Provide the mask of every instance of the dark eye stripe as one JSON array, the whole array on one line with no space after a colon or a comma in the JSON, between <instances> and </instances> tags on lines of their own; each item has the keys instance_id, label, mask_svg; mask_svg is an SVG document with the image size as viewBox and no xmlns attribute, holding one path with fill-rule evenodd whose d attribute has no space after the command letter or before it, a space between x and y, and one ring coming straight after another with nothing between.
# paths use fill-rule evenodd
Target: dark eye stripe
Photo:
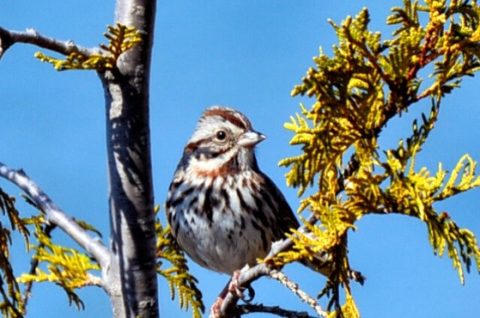
<instances>
[{"instance_id":1,"label":"dark eye stripe","mask_svg":"<svg viewBox=\"0 0 480 318\"><path fill-rule=\"evenodd\" d=\"M210 138L206 138L198 140L194 142L190 142L185 146L185 150L188 152L193 152L200 148L207 148L204 146L202 147L202 144L207 144L212 141L215 137L208 137Z\"/></svg>"},{"instance_id":2,"label":"dark eye stripe","mask_svg":"<svg viewBox=\"0 0 480 318\"><path fill-rule=\"evenodd\" d=\"M222 149L214 150L207 146L212 140L214 137L210 138L206 138L198 140L197 141L188 143L186 147L185 146L185 151L189 154L193 154L194 156L198 158L203 155L207 158L214 158L219 156L220 155L225 153L231 149L231 147L223 147Z\"/></svg>"},{"instance_id":3,"label":"dark eye stripe","mask_svg":"<svg viewBox=\"0 0 480 318\"><path fill-rule=\"evenodd\" d=\"M202 139L195 142L191 142L186 145L185 150L186 152L191 153L198 149L200 145L206 141L208 140L206 139Z\"/></svg>"},{"instance_id":4,"label":"dark eye stripe","mask_svg":"<svg viewBox=\"0 0 480 318\"><path fill-rule=\"evenodd\" d=\"M202 147L198 147L193 154L196 158L201 158L199 157L203 156L208 159L216 158L217 157L229 151L230 149L231 148L226 148L214 151L213 152L210 148Z\"/></svg>"},{"instance_id":5,"label":"dark eye stripe","mask_svg":"<svg viewBox=\"0 0 480 318\"><path fill-rule=\"evenodd\" d=\"M231 147L224 147L223 149L213 150L208 147L205 147L201 145L203 143L208 140L200 140L200 141L189 143L185 148L185 152L189 154L192 154L194 157L199 158L203 156L208 159L215 158L229 151Z\"/></svg>"}]
</instances>

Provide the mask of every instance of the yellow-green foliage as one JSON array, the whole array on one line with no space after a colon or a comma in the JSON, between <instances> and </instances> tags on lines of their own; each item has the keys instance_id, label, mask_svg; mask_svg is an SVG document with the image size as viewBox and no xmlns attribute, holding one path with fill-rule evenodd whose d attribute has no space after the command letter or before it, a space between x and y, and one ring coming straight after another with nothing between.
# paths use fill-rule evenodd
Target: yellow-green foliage
<instances>
[{"instance_id":1,"label":"yellow-green foliage","mask_svg":"<svg viewBox=\"0 0 480 318\"><path fill-rule=\"evenodd\" d=\"M64 60L48 56L40 52L36 52L34 56L42 61L50 63L54 66L56 70L83 69L92 69L102 71L115 67L116 62L120 55L128 50L142 41L141 34L137 29L120 24L116 24L115 26L108 26L108 30L105 36L109 41L109 45L99 45L103 51L96 54L88 54L78 51L71 52Z\"/></svg>"},{"instance_id":2,"label":"yellow-green foliage","mask_svg":"<svg viewBox=\"0 0 480 318\"><path fill-rule=\"evenodd\" d=\"M360 318L360 313L351 294L347 291L344 304L341 308L341 311L337 311L333 311L328 314L327 318L336 318L343 317L356 318ZM340 312L341 312L342 315L340 315Z\"/></svg>"},{"instance_id":3,"label":"yellow-green foliage","mask_svg":"<svg viewBox=\"0 0 480 318\"><path fill-rule=\"evenodd\" d=\"M167 280L170 289L172 300L175 298L176 293L178 293L180 307L187 310L191 305L192 311L193 318L201 318L204 308L201 291L197 287L198 282L195 277L190 274L184 254L180 249L172 235L169 227L164 228L161 224L159 218L156 222L157 246L157 272ZM165 269L163 260L169 262L171 267Z\"/></svg>"},{"instance_id":4,"label":"yellow-green foliage","mask_svg":"<svg viewBox=\"0 0 480 318\"><path fill-rule=\"evenodd\" d=\"M0 188L0 211L9 218L9 227L6 222L0 221L0 302L0 312L3 317L11 318L23 317L25 310L24 302L21 291L15 277L13 269L10 262L10 245L12 244L11 235L11 231L18 231L24 238L27 245L29 241L29 232L24 221L20 216L18 210L14 207L15 199L7 194Z\"/></svg>"},{"instance_id":5,"label":"yellow-green foliage","mask_svg":"<svg viewBox=\"0 0 480 318\"><path fill-rule=\"evenodd\" d=\"M317 185L312 193L302 199L300 210L309 209L321 225L309 226L311 236L296 232L291 236L295 245L291 251L280 254L275 261L281 263L312 257L312 253L321 250L331 253L332 269L326 290L333 292L333 298L340 299L337 286L343 286L349 296L349 271L346 235L363 215L398 213L418 218L426 224L431 244L435 253L441 256L446 249L462 281L464 268L469 269L473 260L480 269L480 252L475 236L469 230L460 228L447 213L437 211L435 203L457 194L480 186L480 178L475 172L476 162L468 155L463 156L449 174L440 163L433 174L423 167L419 169L415 166L415 159L437 121L442 98L460 85L461 78L474 74L480 67L480 8L475 1L403 1L403 7L393 8L387 23L396 26L392 39L382 41L380 33L368 30L369 14L365 8L355 18L349 17L340 25L331 22L339 40L330 57L321 51L314 59L315 67L310 68L300 84L293 89L292 95L306 95L315 99L310 107L301 104L301 111L284 126L294 133L290 144L302 146L302 154L282 160L279 164L291 168L286 176L288 185L298 188L301 196L309 188ZM429 99L432 105L428 114L413 122L411 135L392 149L381 149L377 140L389 121L411 108L425 105L416 102ZM353 300L344 304L350 309L343 312L346 317L358 317ZM430 74L429 79L424 81L419 72ZM334 301L335 308L340 308L340 303Z\"/></svg>"},{"instance_id":6,"label":"yellow-green foliage","mask_svg":"<svg viewBox=\"0 0 480 318\"><path fill-rule=\"evenodd\" d=\"M82 301L76 293L76 289L88 286L99 284L99 278L90 273L93 271L100 271L100 266L84 253L80 252L75 249L58 245L52 242L50 235L51 228L42 225L45 223L43 215L29 219L29 223L34 225L34 233L37 240L37 244L30 246L36 253L32 256L36 263L33 273L21 275L17 280L21 283L28 284L42 282L53 282L62 287L67 294L70 302L75 304L79 309L83 309L84 305ZM42 264L46 264L46 271L41 268Z\"/></svg>"},{"instance_id":7,"label":"yellow-green foliage","mask_svg":"<svg viewBox=\"0 0 480 318\"><path fill-rule=\"evenodd\" d=\"M73 249L60 246L51 242L50 233L55 227L47 224L42 210L37 216L29 218L22 218L15 206L15 200L0 189L0 210L8 217L10 225L8 229L0 220L0 269L2 278L0 282L0 313L5 317L22 317L25 313L25 303L29 296L29 287L21 290L18 283L22 283L28 286L36 282L50 281L56 283L64 289L71 303L75 303L78 308L83 308L83 303L75 292L76 289L89 285L98 284L99 280L89 272L99 270L99 266L95 263L85 254ZM34 251L31 273L16 277L11 266L9 246L11 245L11 231L18 231L24 238L27 248ZM76 221L80 226L86 230L97 232L93 227L82 221ZM33 233L36 238L36 243L29 243L31 239L28 227L33 227ZM29 198L25 197L27 202L37 207ZM47 271L40 268L46 264Z\"/></svg>"}]
</instances>

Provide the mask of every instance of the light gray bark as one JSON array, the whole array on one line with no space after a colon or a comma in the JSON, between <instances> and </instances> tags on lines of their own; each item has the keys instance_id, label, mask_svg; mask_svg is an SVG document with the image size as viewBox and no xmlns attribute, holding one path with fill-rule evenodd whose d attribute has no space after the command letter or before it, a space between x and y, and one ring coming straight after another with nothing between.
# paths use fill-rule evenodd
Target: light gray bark
<instances>
[{"instance_id":1,"label":"light gray bark","mask_svg":"<svg viewBox=\"0 0 480 318\"><path fill-rule=\"evenodd\" d=\"M105 91L106 109L106 128L108 163L111 236L111 246L110 250L92 238L61 210L21 171L16 171L0 164L0 175L15 183L34 199L39 206L46 211L50 222L56 224L76 241L99 262L102 268L102 285L109 295L111 300L114 316L119 318L142 317L159 317L156 269L156 245L150 145L149 112L149 82L151 53L152 49L156 6L156 0L116 0L115 22L131 27L135 27L142 35L142 42L123 54L119 59L115 68L99 73ZM98 48L89 49L78 46L70 41L61 41L44 36L31 28L23 32L10 31L0 27L0 58L14 43L28 43L67 55L77 50L88 56L99 52Z\"/></svg>"},{"instance_id":2,"label":"light gray bark","mask_svg":"<svg viewBox=\"0 0 480 318\"><path fill-rule=\"evenodd\" d=\"M117 62L117 67L104 73L99 74L105 89L106 107L106 124L109 182L112 264L106 275L107 283L111 282L109 292L115 317L159 317L156 270L156 244L150 146L149 111L149 82L151 51L153 43L153 37L156 2L147 0L118 0L116 5L115 22L134 27L142 33L142 42L122 55Z\"/></svg>"}]
</instances>

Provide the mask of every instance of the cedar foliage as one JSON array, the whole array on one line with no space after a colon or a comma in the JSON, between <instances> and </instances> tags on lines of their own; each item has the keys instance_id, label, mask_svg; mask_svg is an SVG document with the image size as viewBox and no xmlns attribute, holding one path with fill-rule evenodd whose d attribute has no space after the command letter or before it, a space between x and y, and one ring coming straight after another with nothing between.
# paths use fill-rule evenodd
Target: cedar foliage
<instances>
[{"instance_id":1,"label":"cedar foliage","mask_svg":"<svg viewBox=\"0 0 480 318\"><path fill-rule=\"evenodd\" d=\"M294 244L290 250L280 253L271 264L281 265L298 260L312 259L317 252L328 253L329 278L320 294L329 296L329 317L360 317L350 287L351 273L347 250L347 234L361 218L369 214L401 214L416 218L426 225L430 243L435 253L441 256L446 250L463 284L465 270L470 271L473 262L480 269L480 250L473 232L458 226L448 213L437 211L436 203L480 186L480 178L475 171L476 163L468 154L461 157L450 173L439 163L436 171L432 173L425 167L416 168L415 159L438 120L442 99L459 87L463 77L473 75L480 67L480 8L475 1L403 0L403 7L395 7L386 22L396 28L391 39L383 40L380 33L369 31L369 12L365 8L355 18L349 17L340 25L330 22L339 38L331 57L321 51L314 59L315 66L310 68L300 84L293 89L292 96L309 96L313 101L311 106L302 105L299 112L284 127L294 133L290 144L302 147L299 155L281 160L280 165L290 168L286 178L288 185L297 188L301 198L300 210L311 212L312 217L304 222L306 231L293 231L290 236ZM50 234L54 229L39 210L37 217L22 218L15 207L15 200L0 189L0 210L9 222L0 222L0 312L5 317L23 317L30 288L21 289L19 283L27 285L47 281L53 282L63 288L71 302L82 308L83 303L76 293L79 288L98 284L98 265L83 252L55 244ZM184 254L179 250L168 230L157 221L157 242L158 272L169 284L172 298L177 296L183 309L191 308L194 318L200 317L204 309L196 279L189 273ZM119 56L141 40L137 31L122 25L108 27L107 38L110 44L101 46L101 52L88 56L75 51L63 60L36 53L36 57L53 65L57 70L88 69L103 71L114 66ZM378 139L390 121L413 107L421 107L423 100L430 100L430 109L413 122L411 135L399 141L397 147L386 149L379 146ZM32 271L17 278L10 263L11 231L22 233L28 250L33 251ZM92 226L77 220L83 228L99 234ZM429 80L420 74L428 74Z\"/></svg>"},{"instance_id":2,"label":"cedar foliage","mask_svg":"<svg viewBox=\"0 0 480 318\"><path fill-rule=\"evenodd\" d=\"M369 30L369 12L364 8L355 18L349 17L340 25L330 22L338 36L338 44L334 47L332 57L321 52L314 59L315 66L310 68L300 84L293 89L292 96L309 96L313 101L309 107L302 104L300 113L290 119L284 127L294 133L290 145L301 145L302 151L299 155L282 160L279 165L289 167L286 177L288 185L298 188L299 195L303 196L308 188L314 193L302 197L299 210L309 210L313 216L306 225L310 235L297 231L291 237L295 245L293 250L281 253L276 261L284 263L313 257L315 252L326 251L331 255L331 271L322 294L330 295L329 307L330 316L359 317L350 289L351 272L347 250L347 234L361 218L369 214L401 214L416 218L425 223L434 253L441 256L446 251L463 284L465 270L470 271L473 262L480 270L480 250L474 234L467 229L459 227L447 212L438 211L435 203L480 186L480 177L476 172L476 162L466 153L449 173L439 162L437 171L431 172L425 167L416 168L415 159L438 120L442 99L459 87L463 77L473 75L480 67L480 8L475 1L451 1L429 0L423 2L404 0L403 7L394 7L386 23L395 27L392 38L384 41L380 33ZM401 139L395 148L382 148L378 140L388 123L410 109L424 105L430 100L431 107L413 121L411 135ZM345 292L345 304L340 303L341 286ZM428 74L428 81L421 74ZM319 225L310 225L318 220Z\"/></svg>"}]
</instances>

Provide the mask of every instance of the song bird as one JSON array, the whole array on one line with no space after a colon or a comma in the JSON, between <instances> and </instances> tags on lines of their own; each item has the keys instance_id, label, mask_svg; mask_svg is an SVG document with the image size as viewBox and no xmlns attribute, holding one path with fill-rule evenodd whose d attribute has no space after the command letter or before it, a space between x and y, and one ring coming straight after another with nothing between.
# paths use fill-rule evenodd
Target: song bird
<instances>
[{"instance_id":1,"label":"song bird","mask_svg":"<svg viewBox=\"0 0 480 318\"><path fill-rule=\"evenodd\" d=\"M166 212L173 234L181 248L196 262L202 266L218 272L232 274L247 264L254 265L257 258L262 258L266 256L273 242L282 238L293 228L297 228L299 224L285 198L271 179L260 170L255 155L255 146L266 138L263 134L255 131L247 117L238 111L227 107L213 106L204 111L192 136L188 141L171 183L166 204Z\"/></svg>"}]
</instances>

